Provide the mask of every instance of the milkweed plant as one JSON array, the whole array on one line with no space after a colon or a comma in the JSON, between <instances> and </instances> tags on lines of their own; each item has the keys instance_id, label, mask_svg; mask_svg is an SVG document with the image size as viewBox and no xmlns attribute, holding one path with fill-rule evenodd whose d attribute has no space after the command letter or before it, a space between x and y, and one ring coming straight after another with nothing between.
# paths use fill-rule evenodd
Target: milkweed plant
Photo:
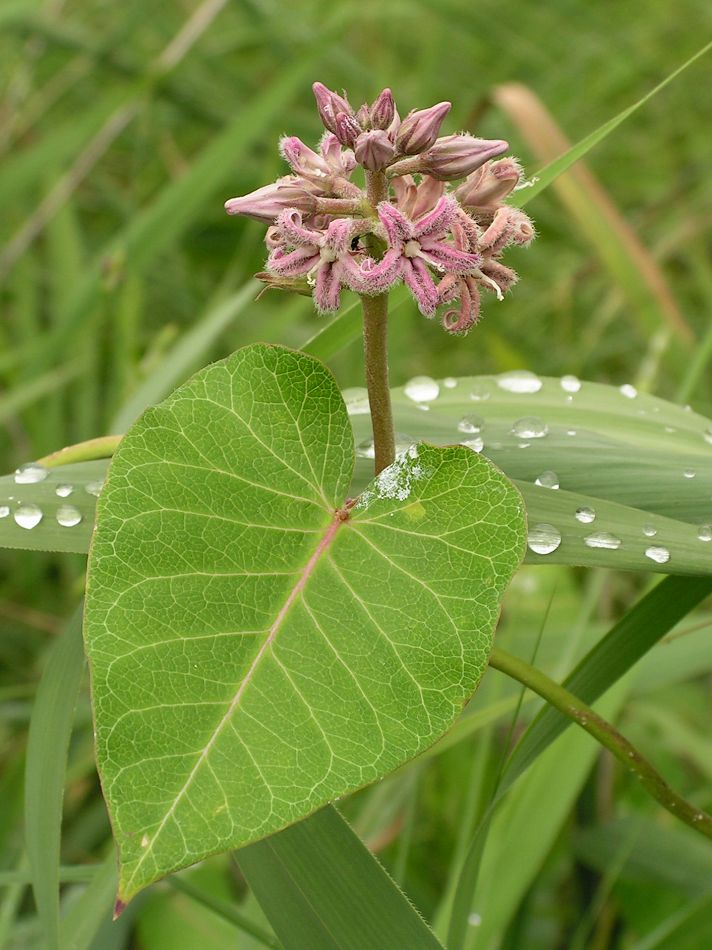
<instances>
[{"instance_id":1,"label":"milkweed plant","mask_svg":"<svg viewBox=\"0 0 712 950\"><path fill-rule=\"evenodd\" d=\"M664 546L649 512L628 508L631 524L617 536L606 529L605 519L623 511L622 500L571 503L568 534L554 522L568 502L554 472L545 472L534 486L506 475L482 452L481 420L466 415L455 438L433 438L432 392L394 397L388 381L389 294L403 284L423 317L438 320L445 333L463 337L478 326L487 297L502 301L518 280L507 251L533 242L535 226L514 198L529 184L505 140L442 132L452 105L447 101L400 116L390 88L356 110L345 97L316 82L313 89L324 132L316 149L289 135L278 144L289 173L225 204L226 212L265 224L266 262L258 278L267 287L311 296L317 314L338 314L345 290L359 295L362 311L366 395L348 407L330 371L315 356L276 345L253 344L200 371L117 439L106 483L100 493L89 561L84 636L90 665L98 766L119 857L118 913L148 884L219 851L235 850L250 883L255 850L305 819L321 820L333 802L376 781L423 753L449 730L490 665L543 696L559 729L572 720L626 764L659 803L698 831L712 837L712 818L674 792L631 744L587 706L603 689L591 679L578 697L492 643L503 593L523 558L562 554L575 563L583 550L602 559L620 547L633 566L695 573L691 547L710 539L712 532ZM573 418L582 383L570 376L549 383L522 371L488 384L517 406L544 387L552 413ZM544 421L523 413L510 429L523 449L547 433ZM592 406L612 399L624 414L638 393L588 384ZM354 432L371 426L373 472L364 474L354 452ZM411 438L394 433L394 398ZM261 901L264 885L257 874L253 883ZM442 383L444 393L461 385L454 379ZM469 402L491 395L473 388ZM695 446L708 442L701 423Z\"/></svg>"}]
</instances>

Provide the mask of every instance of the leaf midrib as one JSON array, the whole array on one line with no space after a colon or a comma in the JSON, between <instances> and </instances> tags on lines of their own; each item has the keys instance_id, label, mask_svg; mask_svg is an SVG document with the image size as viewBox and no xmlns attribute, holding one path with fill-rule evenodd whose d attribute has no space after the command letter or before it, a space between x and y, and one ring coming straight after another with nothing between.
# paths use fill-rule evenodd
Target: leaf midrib
<instances>
[{"instance_id":1,"label":"leaf midrib","mask_svg":"<svg viewBox=\"0 0 712 950\"><path fill-rule=\"evenodd\" d=\"M147 856L152 852L154 845L168 821L172 818L178 805L187 792L224 728L230 721L263 658L274 642L291 608L302 593L322 556L332 543L339 527L347 521L349 516L346 509L337 509L333 514L330 522L290 591L283 605L268 631L264 641L255 655L246 674L242 679L225 713L213 731L185 781L159 825L125 885L120 888L120 898L127 899L131 896L130 887Z\"/></svg>"}]
</instances>

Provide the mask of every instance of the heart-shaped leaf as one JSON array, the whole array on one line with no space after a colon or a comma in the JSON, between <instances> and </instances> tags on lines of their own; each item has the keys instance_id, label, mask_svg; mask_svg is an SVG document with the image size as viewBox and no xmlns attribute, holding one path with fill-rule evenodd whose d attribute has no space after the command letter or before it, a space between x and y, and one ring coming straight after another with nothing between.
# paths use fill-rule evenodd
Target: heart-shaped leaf
<instances>
[{"instance_id":1,"label":"heart-shaped leaf","mask_svg":"<svg viewBox=\"0 0 712 950\"><path fill-rule=\"evenodd\" d=\"M521 495L490 462L464 447L414 446L372 482L355 503L346 499L353 468L353 438L345 406L332 375L315 359L282 347L251 346L197 374L160 406L146 413L121 442L98 506L98 522L90 559L85 631L91 665L99 766L121 859L120 899L124 901L154 879L216 851L239 847L295 822L325 803L380 777L433 743L451 724L485 670L502 592L524 552L525 522Z\"/></svg>"}]
</instances>

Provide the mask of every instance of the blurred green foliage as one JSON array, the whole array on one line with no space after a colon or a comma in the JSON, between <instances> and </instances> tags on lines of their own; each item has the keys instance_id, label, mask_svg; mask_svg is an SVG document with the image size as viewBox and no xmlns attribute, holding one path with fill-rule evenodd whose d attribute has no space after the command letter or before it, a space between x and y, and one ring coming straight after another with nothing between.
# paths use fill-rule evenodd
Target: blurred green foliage
<instances>
[{"instance_id":1,"label":"blurred green foliage","mask_svg":"<svg viewBox=\"0 0 712 950\"><path fill-rule=\"evenodd\" d=\"M321 133L309 86L314 79L348 91L355 104L391 85L402 112L447 98L455 103L446 132L464 128L509 141L531 175L538 167L512 122L489 103L492 88L517 81L535 91L573 142L643 95L704 43L712 31L712 7L702 0L606 0L383 2L244 0L123 0L4 0L0 12L0 446L3 472L69 443L101 435L175 342L237 294L264 261L261 225L225 217L221 202L283 174L275 143L286 132L313 144ZM687 386L688 366L711 342L712 301L709 59L702 59L592 152L587 164L658 263L697 341L693 348L644 330L570 212L550 188L528 206L540 233L531 250L511 252L522 281L504 303L488 301L482 326L465 339L452 339L407 304L392 319L392 379L397 385L416 373L462 375L526 367L544 374L572 373L601 382L638 381L671 400L682 390L698 411L712 414L712 386L708 372ZM558 787L555 773L541 778L538 831L520 842L535 870L518 884L502 879L497 921L477 948L656 947L689 950L712 944L710 850L668 822L606 758L597 761L586 736L572 742L585 779L559 794L560 820L546 786ZM434 758L349 801L344 808L431 919L499 768L512 714ZM23 761L31 702L51 644L82 587L84 558L4 551L0 556L0 746L0 868L25 873L21 807ZM709 612L701 610L674 639L648 655L617 698L623 728L681 792L708 809L712 803L708 745L710 694ZM635 598L643 583L636 576L552 567L523 569L508 596L501 633L503 644L560 677ZM94 947L124 947L135 922L138 945L149 950L176 946L175 914L185 921L180 948L234 946L235 928L186 895L157 888L122 926L99 931ZM70 756L62 861L75 864L102 859L109 830L94 773L87 685L83 684ZM207 357L217 358L254 339L302 345L320 324L307 300L270 292L222 323ZM18 948L43 946L27 886L12 883L0 889L0 944ZM222 896L244 896L241 882L225 858L194 872L193 882ZM362 384L361 350L354 343L330 362L342 385ZM512 685L492 673L472 705L472 712L517 695ZM526 702L514 726L516 733L537 704ZM501 868L519 857L505 852L486 866ZM81 893L74 884L65 890L66 911ZM208 359L184 360L184 376ZM265 926L249 898L245 910ZM239 947L258 946L242 935Z\"/></svg>"}]
</instances>

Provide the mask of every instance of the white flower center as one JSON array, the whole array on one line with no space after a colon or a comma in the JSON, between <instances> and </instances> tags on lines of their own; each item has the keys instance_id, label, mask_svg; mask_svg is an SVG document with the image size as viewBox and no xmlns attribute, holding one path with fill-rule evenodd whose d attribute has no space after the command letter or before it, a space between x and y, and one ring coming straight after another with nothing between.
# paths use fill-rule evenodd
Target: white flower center
<instances>
[{"instance_id":1,"label":"white flower center","mask_svg":"<svg viewBox=\"0 0 712 950\"><path fill-rule=\"evenodd\" d=\"M413 258L417 257L420 253L421 249L421 245L417 240L411 239L405 244L404 251L405 256L409 258Z\"/></svg>"},{"instance_id":2,"label":"white flower center","mask_svg":"<svg viewBox=\"0 0 712 950\"><path fill-rule=\"evenodd\" d=\"M330 263L334 262L338 259L339 255L331 248L325 246L320 249L320 263Z\"/></svg>"}]
</instances>

